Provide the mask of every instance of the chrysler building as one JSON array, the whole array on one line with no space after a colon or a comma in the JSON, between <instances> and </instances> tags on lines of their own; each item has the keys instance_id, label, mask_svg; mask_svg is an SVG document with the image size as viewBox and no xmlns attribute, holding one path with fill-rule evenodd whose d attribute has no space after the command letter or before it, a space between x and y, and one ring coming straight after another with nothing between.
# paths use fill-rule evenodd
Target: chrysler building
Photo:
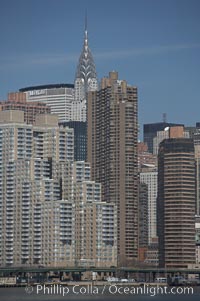
<instances>
[{"instance_id":1,"label":"chrysler building","mask_svg":"<svg viewBox=\"0 0 200 301\"><path fill-rule=\"evenodd\" d=\"M75 92L74 100L72 103L71 119L74 121L86 121L87 94L87 92L92 91L96 91L98 88L98 84L96 70L92 54L89 48L88 43L87 21L86 17L85 25L84 42L82 51L79 60L76 72L75 80L74 84Z\"/></svg>"}]
</instances>

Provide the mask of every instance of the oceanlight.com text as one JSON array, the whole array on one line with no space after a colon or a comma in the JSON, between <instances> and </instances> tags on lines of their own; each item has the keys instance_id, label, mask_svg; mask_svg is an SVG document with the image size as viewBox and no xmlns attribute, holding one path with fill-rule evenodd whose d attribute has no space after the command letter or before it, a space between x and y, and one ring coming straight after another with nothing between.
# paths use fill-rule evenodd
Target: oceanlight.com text
<instances>
[{"instance_id":1,"label":"oceanlight.com text","mask_svg":"<svg viewBox=\"0 0 200 301\"><path fill-rule=\"evenodd\" d=\"M27 294L48 295L58 295L62 296L73 295L128 295L144 295L153 297L159 295L193 295L193 287L174 287L162 286L156 285L156 286L145 284L142 286L133 286L112 284L106 284L101 286L97 286L92 284L84 285L71 285L67 286L59 284L45 285L39 284L36 286L26 286L25 290Z\"/></svg>"}]
</instances>

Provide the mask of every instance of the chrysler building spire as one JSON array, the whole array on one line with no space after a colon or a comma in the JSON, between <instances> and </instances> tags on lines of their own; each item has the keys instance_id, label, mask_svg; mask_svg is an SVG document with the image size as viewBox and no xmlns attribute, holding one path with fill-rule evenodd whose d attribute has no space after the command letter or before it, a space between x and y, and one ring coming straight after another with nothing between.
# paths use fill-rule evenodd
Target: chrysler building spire
<instances>
[{"instance_id":1,"label":"chrysler building spire","mask_svg":"<svg viewBox=\"0 0 200 301\"><path fill-rule=\"evenodd\" d=\"M72 105L72 120L79 121L86 121L86 105L87 99L86 101L88 91L94 91L98 89L98 84L96 70L92 54L89 48L88 43L87 17L87 13L86 12L85 20L85 24L84 41L82 50L77 67L75 79L75 97L74 101Z\"/></svg>"}]
</instances>

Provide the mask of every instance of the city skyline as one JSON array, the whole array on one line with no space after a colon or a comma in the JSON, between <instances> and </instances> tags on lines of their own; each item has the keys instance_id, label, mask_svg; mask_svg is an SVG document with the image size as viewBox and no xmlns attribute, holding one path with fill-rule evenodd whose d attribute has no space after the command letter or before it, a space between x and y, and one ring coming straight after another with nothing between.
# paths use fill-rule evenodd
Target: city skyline
<instances>
[{"instance_id":1,"label":"city skyline","mask_svg":"<svg viewBox=\"0 0 200 301\"><path fill-rule=\"evenodd\" d=\"M0 99L5 101L8 92L15 91L26 86L56 83L73 83L80 51L83 43L84 31L85 12L87 8L88 22L89 45L93 54L99 80L112 70L118 71L122 79L126 78L129 84L137 86L139 95L139 111L140 133L143 123L158 122L162 120L162 113L167 113L167 121L184 123L193 126L198 119L198 90L200 63L199 56L200 40L199 30L200 26L199 9L199 1L133 1L127 0L122 3L118 1L95 3L88 1L82 2L77 0L74 4L67 1L59 0L59 6L57 1L28 1L20 0L16 2L11 0L7 1L1 0L0 34L1 38L0 61Z\"/></svg>"},{"instance_id":2,"label":"city skyline","mask_svg":"<svg viewBox=\"0 0 200 301\"><path fill-rule=\"evenodd\" d=\"M198 102L200 31L199 4L198 0L131 0L94 3L90 1L40 0L0 0L1 7L0 16L0 177L0 270L3 276L16 276L15 283L31 283L36 268L37 282L53 280L52 276L58 276L58 281L109 281L111 276L118 282L129 282L177 284L200 284L200 122L198 113ZM176 274L185 278L184 283L174 280ZM190 281L189 271L196 274L194 283Z\"/></svg>"}]
</instances>

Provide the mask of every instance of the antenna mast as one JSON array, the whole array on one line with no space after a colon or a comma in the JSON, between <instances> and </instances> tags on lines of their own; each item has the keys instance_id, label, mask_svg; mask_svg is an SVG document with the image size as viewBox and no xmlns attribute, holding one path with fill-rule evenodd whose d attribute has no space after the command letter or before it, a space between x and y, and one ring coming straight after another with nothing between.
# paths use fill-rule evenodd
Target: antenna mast
<instances>
[{"instance_id":1,"label":"antenna mast","mask_svg":"<svg viewBox=\"0 0 200 301\"><path fill-rule=\"evenodd\" d=\"M166 123L167 121L167 115L168 114L164 113L162 115L163 122Z\"/></svg>"},{"instance_id":2,"label":"antenna mast","mask_svg":"<svg viewBox=\"0 0 200 301\"><path fill-rule=\"evenodd\" d=\"M85 31L87 31L87 10L86 8L85 15Z\"/></svg>"}]
</instances>

